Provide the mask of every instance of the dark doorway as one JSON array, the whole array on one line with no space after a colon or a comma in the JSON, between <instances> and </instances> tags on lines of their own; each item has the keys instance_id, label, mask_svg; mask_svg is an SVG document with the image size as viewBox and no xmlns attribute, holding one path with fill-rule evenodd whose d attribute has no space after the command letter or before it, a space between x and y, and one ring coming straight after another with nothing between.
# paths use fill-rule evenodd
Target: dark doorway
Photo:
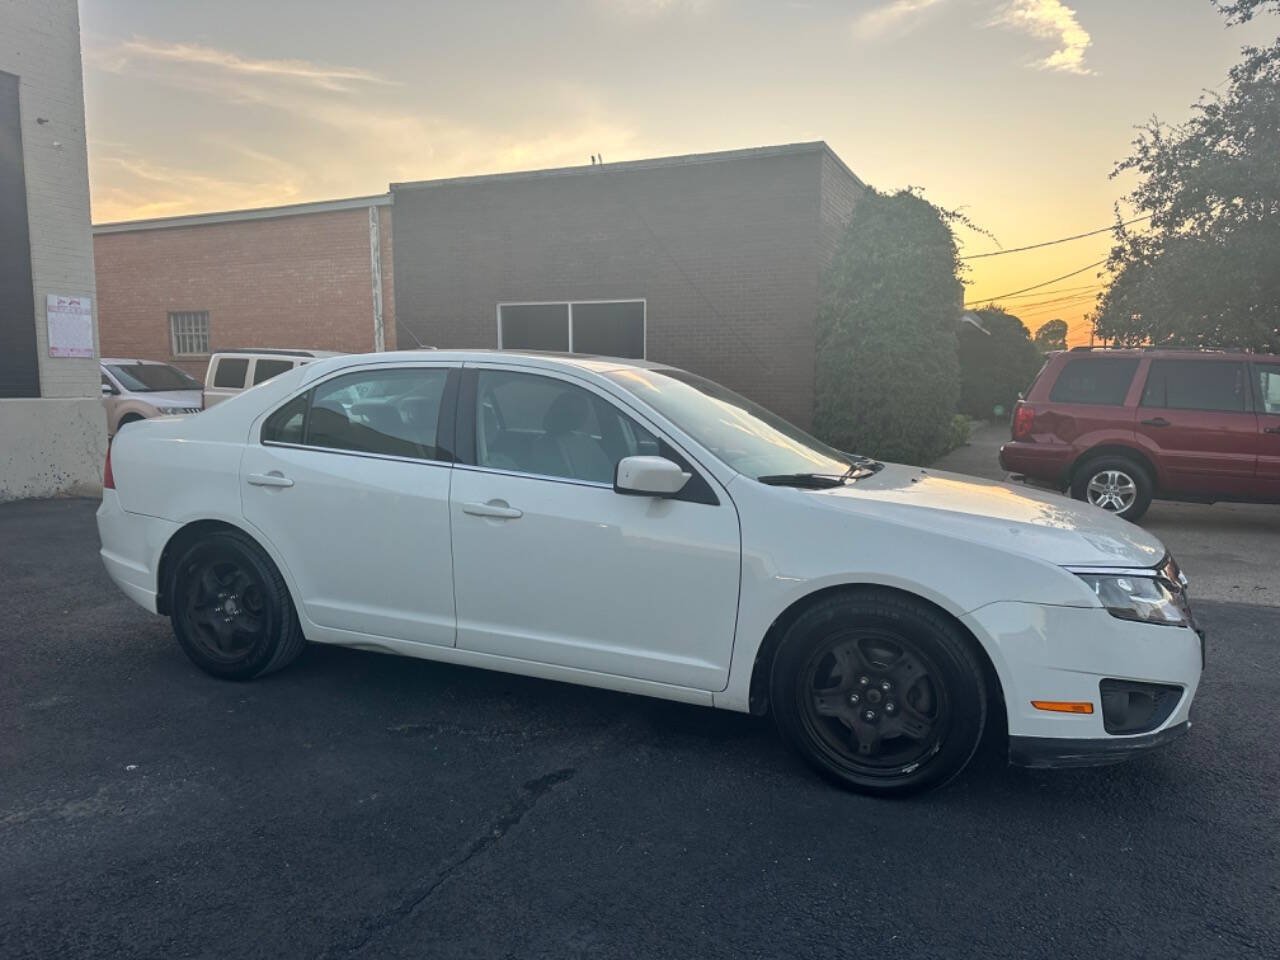
<instances>
[{"instance_id":1,"label":"dark doorway","mask_svg":"<svg viewBox=\"0 0 1280 960\"><path fill-rule=\"evenodd\" d=\"M19 85L17 76L0 72L0 397L36 397L40 395L25 178L19 105Z\"/></svg>"}]
</instances>

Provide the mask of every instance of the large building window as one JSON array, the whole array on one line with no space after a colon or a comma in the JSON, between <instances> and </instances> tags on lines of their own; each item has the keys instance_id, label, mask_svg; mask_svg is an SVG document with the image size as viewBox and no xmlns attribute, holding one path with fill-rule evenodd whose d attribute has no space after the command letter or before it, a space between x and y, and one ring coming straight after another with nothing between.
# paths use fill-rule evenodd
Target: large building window
<instances>
[{"instance_id":1,"label":"large building window","mask_svg":"<svg viewBox=\"0 0 1280 960\"><path fill-rule=\"evenodd\" d=\"M200 312L172 312L168 314L170 324L173 356L200 356L209 354L209 315L207 311Z\"/></svg>"},{"instance_id":2,"label":"large building window","mask_svg":"<svg viewBox=\"0 0 1280 960\"><path fill-rule=\"evenodd\" d=\"M618 300L545 303L507 303L498 305L498 343L500 349L523 350L543 350L631 358L645 358L646 305L644 300Z\"/></svg>"}]
</instances>

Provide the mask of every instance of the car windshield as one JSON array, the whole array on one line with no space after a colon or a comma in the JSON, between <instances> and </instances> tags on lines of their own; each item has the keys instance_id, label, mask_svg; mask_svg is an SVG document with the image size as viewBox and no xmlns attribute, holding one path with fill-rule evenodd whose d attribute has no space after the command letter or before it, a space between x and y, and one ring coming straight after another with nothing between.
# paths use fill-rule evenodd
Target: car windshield
<instances>
[{"instance_id":1,"label":"car windshield","mask_svg":"<svg viewBox=\"0 0 1280 960\"><path fill-rule=\"evenodd\" d=\"M858 459L834 449L757 404L712 381L677 369L651 370L627 367L604 375L641 398L735 470L754 479L805 474L843 476Z\"/></svg>"},{"instance_id":2,"label":"car windshield","mask_svg":"<svg viewBox=\"0 0 1280 960\"><path fill-rule=\"evenodd\" d=\"M166 364L158 363L132 363L128 364L109 364L107 369L126 390L133 392L152 392L182 390L201 390L201 384L182 370Z\"/></svg>"}]
</instances>

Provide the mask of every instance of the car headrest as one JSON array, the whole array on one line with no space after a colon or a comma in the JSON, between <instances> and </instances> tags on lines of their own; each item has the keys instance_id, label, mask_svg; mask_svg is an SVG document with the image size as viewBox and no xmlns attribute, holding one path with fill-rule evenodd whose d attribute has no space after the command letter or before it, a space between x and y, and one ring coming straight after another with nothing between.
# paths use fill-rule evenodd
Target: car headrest
<instances>
[{"instance_id":1,"label":"car headrest","mask_svg":"<svg viewBox=\"0 0 1280 960\"><path fill-rule=\"evenodd\" d=\"M589 403L586 395L578 390L571 390L558 395L549 408L543 419L543 427L546 433L554 435L566 434L582 429L587 423L590 413Z\"/></svg>"}]
</instances>

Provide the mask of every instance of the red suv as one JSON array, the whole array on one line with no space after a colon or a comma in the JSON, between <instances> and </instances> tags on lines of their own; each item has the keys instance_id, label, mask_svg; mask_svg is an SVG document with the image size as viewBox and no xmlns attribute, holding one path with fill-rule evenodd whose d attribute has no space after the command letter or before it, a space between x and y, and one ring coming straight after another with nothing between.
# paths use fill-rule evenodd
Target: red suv
<instances>
[{"instance_id":1,"label":"red suv","mask_svg":"<svg viewBox=\"0 0 1280 960\"><path fill-rule=\"evenodd\" d=\"M1222 352L1079 348L1051 355L1013 414L1011 441L1000 447L1001 468L1021 477L1050 485L1133 521L1142 516L1153 498L1207 502L1224 501L1280 502L1280 356Z\"/></svg>"}]
</instances>

